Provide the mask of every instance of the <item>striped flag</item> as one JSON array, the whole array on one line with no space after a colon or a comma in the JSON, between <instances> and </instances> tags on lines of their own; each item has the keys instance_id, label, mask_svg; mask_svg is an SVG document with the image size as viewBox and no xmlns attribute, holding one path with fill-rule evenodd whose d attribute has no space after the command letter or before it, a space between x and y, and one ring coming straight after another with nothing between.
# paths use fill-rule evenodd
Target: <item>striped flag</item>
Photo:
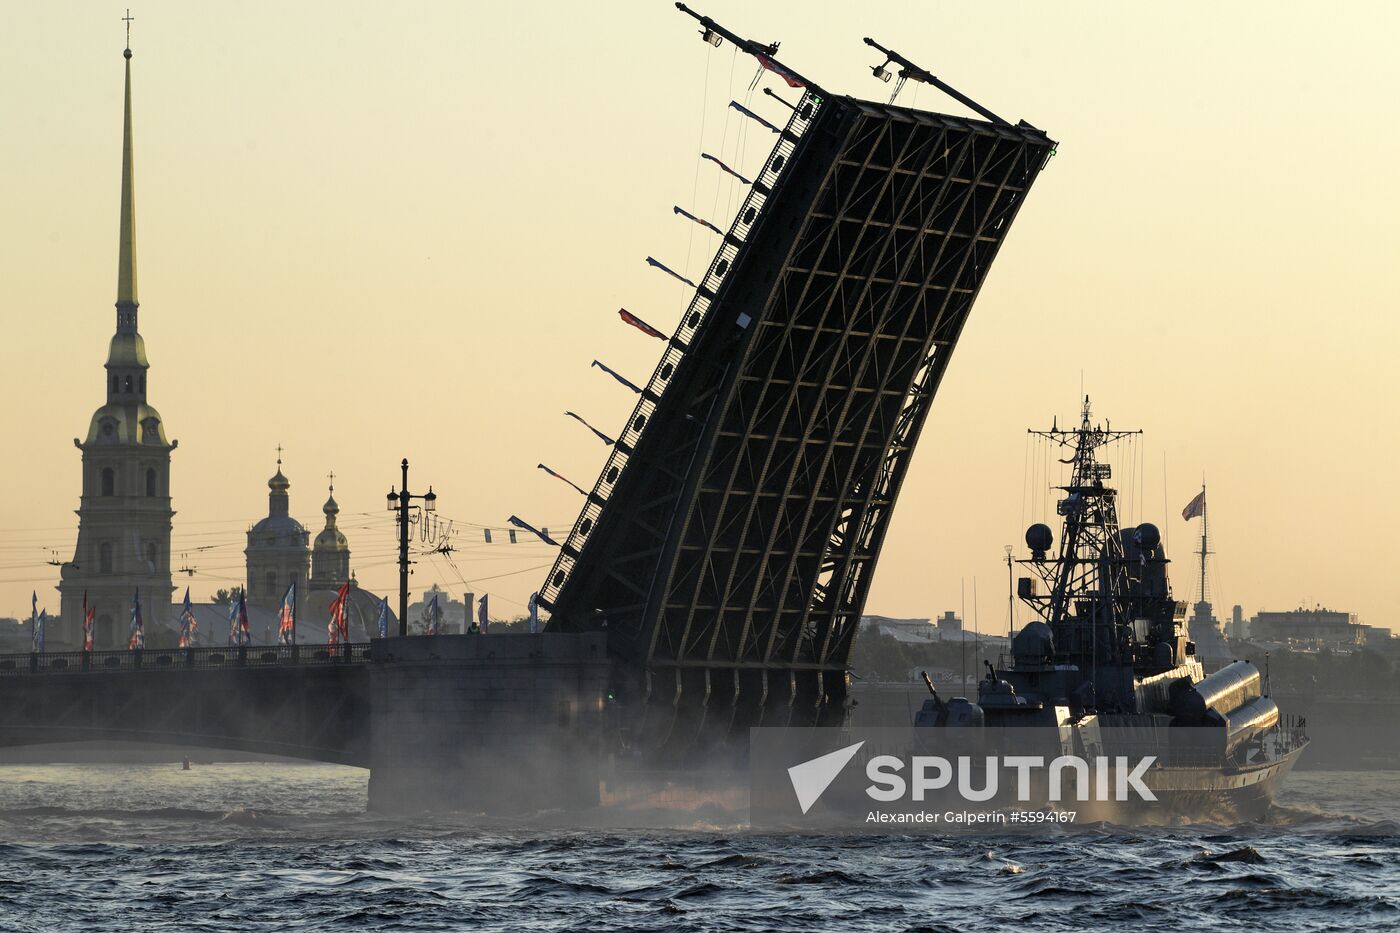
<instances>
[{"instance_id":1,"label":"striped flag","mask_svg":"<svg viewBox=\"0 0 1400 933\"><path fill-rule=\"evenodd\" d=\"M652 257L649 256L645 259L647 264L660 270L693 288L697 288L696 283L674 271L668 267Z\"/></svg>"},{"instance_id":2,"label":"striped flag","mask_svg":"<svg viewBox=\"0 0 1400 933\"><path fill-rule=\"evenodd\" d=\"M678 215L682 216L714 232L723 236L723 231L713 224L685 210L678 205L673 207L673 212Z\"/></svg>"},{"instance_id":3,"label":"striped flag","mask_svg":"<svg viewBox=\"0 0 1400 933\"><path fill-rule=\"evenodd\" d=\"M598 360L595 359L590 366L599 368L612 377L621 384L638 394L642 394L643 390Z\"/></svg>"},{"instance_id":4,"label":"striped flag","mask_svg":"<svg viewBox=\"0 0 1400 933\"><path fill-rule=\"evenodd\" d=\"M565 483L582 495L587 495L586 491L565 477L552 470L552 469L541 463L536 466L551 476Z\"/></svg>"},{"instance_id":5,"label":"striped flag","mask_svg":"<svg viewBox=\"0 0 1400 933\"><path fill-rule=\"evenodd\" d=\"M559 546L558 542L554 540L543 530L537 529L520 519L516 516L512 515L507 521L516 527L529 532L537 536L545 543L554 546Z\"/></svg>"},{"instance_id":6,"label":"striped flag","mask_svg":"<svg viewBox=\"0 0 1400 933\"><path fill-rule=\"evenodd\" d=\"M251 640L244 593L241 589L230 598L228 620L229 618L228 646L247 645Z\"/></svg>"},{"instance_id":7,"label":"striped flag","mask_svg":"<svg viewBox=\"0 0 1400 933\"><path fill-rule=\"evenodd\" d=\"M1183 510L1182 514L1183 520L1188 520L1205 515L1205 491L1204 489L1191 500Z\"/></svg>"},{"instance_id":8,"label":"striped flag","mask_svg":"<svg viewBox=\"0 0 1400 933\"><path fill-rule=\"evenodd\" d=\"M745 184L752 184L752 181L748 179L733 169L716 157L707 153L702 153L702 158L710 161L714 163L723 171L739 180Z\"/></svg>"},{"instance_id":9,"label":"striped flag","mask_svg":"<svg viewBox=\"0 0 1400 933\"><path fill-rule=\"evenodd\" d=\"M388 637L388 597L383 597L379 606L378 621L378 637L384 639Z\"/></svg>"},{"instance_id":10,"label":"striped flag","mask_svg":"<svg viewBox=\"0 0 1400 933\"><path fill-rule=\"evenodd\" d=\"M198 624L192 607L189 588L187 587L184 597L180 619L180 628L178 642L178 648L191 648L195 646L195 638L198 628Z\"/></svg>"},{"instance_id":11,"label":"striped flag","mask_svg":"<svg viewBox=\"0 0 1400 933\"><path fill-rule=\"evenodd\" d=\"M37 592L32 590L31 603L31 625L32 653L43 653L43 617L37 608Z\"/></svg>"},{"instance_id":12,"label":"striped flag","mask_svg":"<svg viewBox=\"0 0 1400 933\"><path fill-rule=\"evenodd\" d=\"M528 632L531 634L537 634L539 630L539 613L538 600L539 594L536 592L529 597L528 606L529 619L528 626Z\"/></svg>"},{"instance_id":13,"label":"striped flag","mask_svg":"<svg viewBox=\"0 0 1400 933\"><path fill-rule=\"evenodd\" d=\"M614 445L616 441L597 429L579 415L571 411L566 411L564 414L582 424L586 427L596 436L606 444L610 446Z\"/></svg>"},{"instance_id":14,"label":"striped flag","mask_svg":"<svg viewBox=\"0 0 1400 933\"><path fill-rule=\"evenodd\" d=\"M279 611L279 625L278 636L279 644L286 645L294 645L296 641L295 619L296 605L296 593L297 583L293 581L286 592Z\"/></svg>"},{"instance_id":15,"label":"striped flag","mask_svg":"<svg viewBox=\"0 0 1400 933\"><path fill-rule=\"evenodd\" d=\"M346 611L349 592L349 582L347 581L338 589L335 597L330 605L330 619L328 623L328 645L334 646L343 642L348 644L348 624Z\"/></svg>"},{"instance_id":16,"label":"striped flag","mask_svg":"<svg viewBox=\"0 0 1400 933\"><path fill-rule=\"evenodd\" d=\"M144 626L141 605L138 588L134 593L131 610L131 617L128 649L133 650L139 650L144 648Z\"/></svg>"},{"instance_id":17,"label":"striped flag","mask_svg":"<svg viewBox=\"0 0 1400 933\"><path fill-rule=\"evenodd\" d=\"M781 134L781 129L736 101L731 101L729 107L748 117L776 134Z\"/></svg>"},{"instance_id":18,"label":"striped flag","mask_svg":"<svg viewBox=\"0 0 1400 933\"><path fill-rule=\"evenodd\" d=\"M480 634L484 635L488 633L489 623L488 594L483 594L479 602L477 619L480 630Z\"/></svg>"},{"instance_id":19,"label":"striped flag","mask_svg":"<svg viewBox=\"0 0 1400 933\"><path fill-rule=\"evenodd\" d=\"M625 309L619 309L619 315L621 320L648 335L664 341L667 339L665 334L650 325L635 315Z\"/></svg>"},{"instance_id":20,"label":"striped flag","mask_svg":"<svg viewBox=\"0 0 1400 933\"><path fill-rule=\"evenodd\" d=\"M90 652L94 649L93 628L95 613L95 608L88 605L87 591L84 591L83 600L83 651Z\"/></svg>"}]
</instances>

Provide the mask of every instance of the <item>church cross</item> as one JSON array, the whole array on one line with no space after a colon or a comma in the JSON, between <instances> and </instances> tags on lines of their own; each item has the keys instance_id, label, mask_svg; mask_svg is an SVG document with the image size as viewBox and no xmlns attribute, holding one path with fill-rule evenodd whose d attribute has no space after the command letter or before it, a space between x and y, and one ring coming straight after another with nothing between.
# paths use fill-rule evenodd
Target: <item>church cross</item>
<instances>
[{"instance_id":1,"label":"church cross","mask_svg":"<svg viewBox=\"0 0 1400 933\"><path fill-rule=\"evenodd\" d=\"M129 50L130 44L130 24L134 19L130 14L129 7L123 19L126 25L126 46Z\"/></svg>"}]
</instances>

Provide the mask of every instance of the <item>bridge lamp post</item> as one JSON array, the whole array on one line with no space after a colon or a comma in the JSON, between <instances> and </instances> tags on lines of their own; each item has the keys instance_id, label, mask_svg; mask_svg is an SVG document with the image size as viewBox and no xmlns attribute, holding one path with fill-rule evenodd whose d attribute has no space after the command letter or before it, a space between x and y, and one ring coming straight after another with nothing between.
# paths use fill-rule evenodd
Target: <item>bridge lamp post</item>
<instances>
[{"instance_id":1,"label":"bridge lamp post","mask_svg":"<svg viewBox=\"0 0 1400 933\"><path fill-rule=\"evenodd\" d=\"M398 513L397 517L399 528L399 637L407 637L408 580L410 572L410 564L408 547L410 515L411 510L419 508L411 503L415 499L422 500L424 512L434 512L436 508L436 496L430 485L426 494L411 494L408 487L408 461L405 457L401 462L402 476L401 491L396 492L393 486L387 497L387 509Z\"/></svg>"}]
</instances>

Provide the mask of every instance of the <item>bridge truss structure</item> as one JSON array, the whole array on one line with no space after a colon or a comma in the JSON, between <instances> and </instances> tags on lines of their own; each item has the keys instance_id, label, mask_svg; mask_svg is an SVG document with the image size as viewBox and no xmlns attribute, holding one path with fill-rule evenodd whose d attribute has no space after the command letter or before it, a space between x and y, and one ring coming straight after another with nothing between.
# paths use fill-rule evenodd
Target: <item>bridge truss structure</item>
<instances>
[{"instance_id":1,"label":"bridge truss structure","mask_svg":"<svg viewBox=\"0 0 1400 933\"><path fill-rule=\"evenodd\" d=\"M1030 187L1056 145L1035 127L957 117L834 96L809 84L754 182L606 463L540 592L552 632L606 631L627 718L626 740L639 750L703 752L755 725L842 723L847 707L847 663L888 523L919 434L972 305Z\"/></svg>"}]
</instances>

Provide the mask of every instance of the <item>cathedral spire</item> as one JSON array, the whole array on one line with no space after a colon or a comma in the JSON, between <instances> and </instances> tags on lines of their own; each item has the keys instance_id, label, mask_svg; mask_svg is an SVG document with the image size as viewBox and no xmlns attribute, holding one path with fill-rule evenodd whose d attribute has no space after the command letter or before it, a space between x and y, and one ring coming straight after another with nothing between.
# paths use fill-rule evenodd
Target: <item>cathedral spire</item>
<instances>
[{"instance_id":1,"label":"cathedral spire","mask_svg":"<svg viewBox=\"0 0 1400 933\"><path fill-rule=\"evenodd\" d=\"M125 80L119 251L118 292L116 305L118 310L118 332L136 333L137 277L135 246L135 216L131 84L131 51L129 45L129 23L131 19L128 9L126 20L128 42L123 54L125 61Z\"/></svg>"}]
</instances>

